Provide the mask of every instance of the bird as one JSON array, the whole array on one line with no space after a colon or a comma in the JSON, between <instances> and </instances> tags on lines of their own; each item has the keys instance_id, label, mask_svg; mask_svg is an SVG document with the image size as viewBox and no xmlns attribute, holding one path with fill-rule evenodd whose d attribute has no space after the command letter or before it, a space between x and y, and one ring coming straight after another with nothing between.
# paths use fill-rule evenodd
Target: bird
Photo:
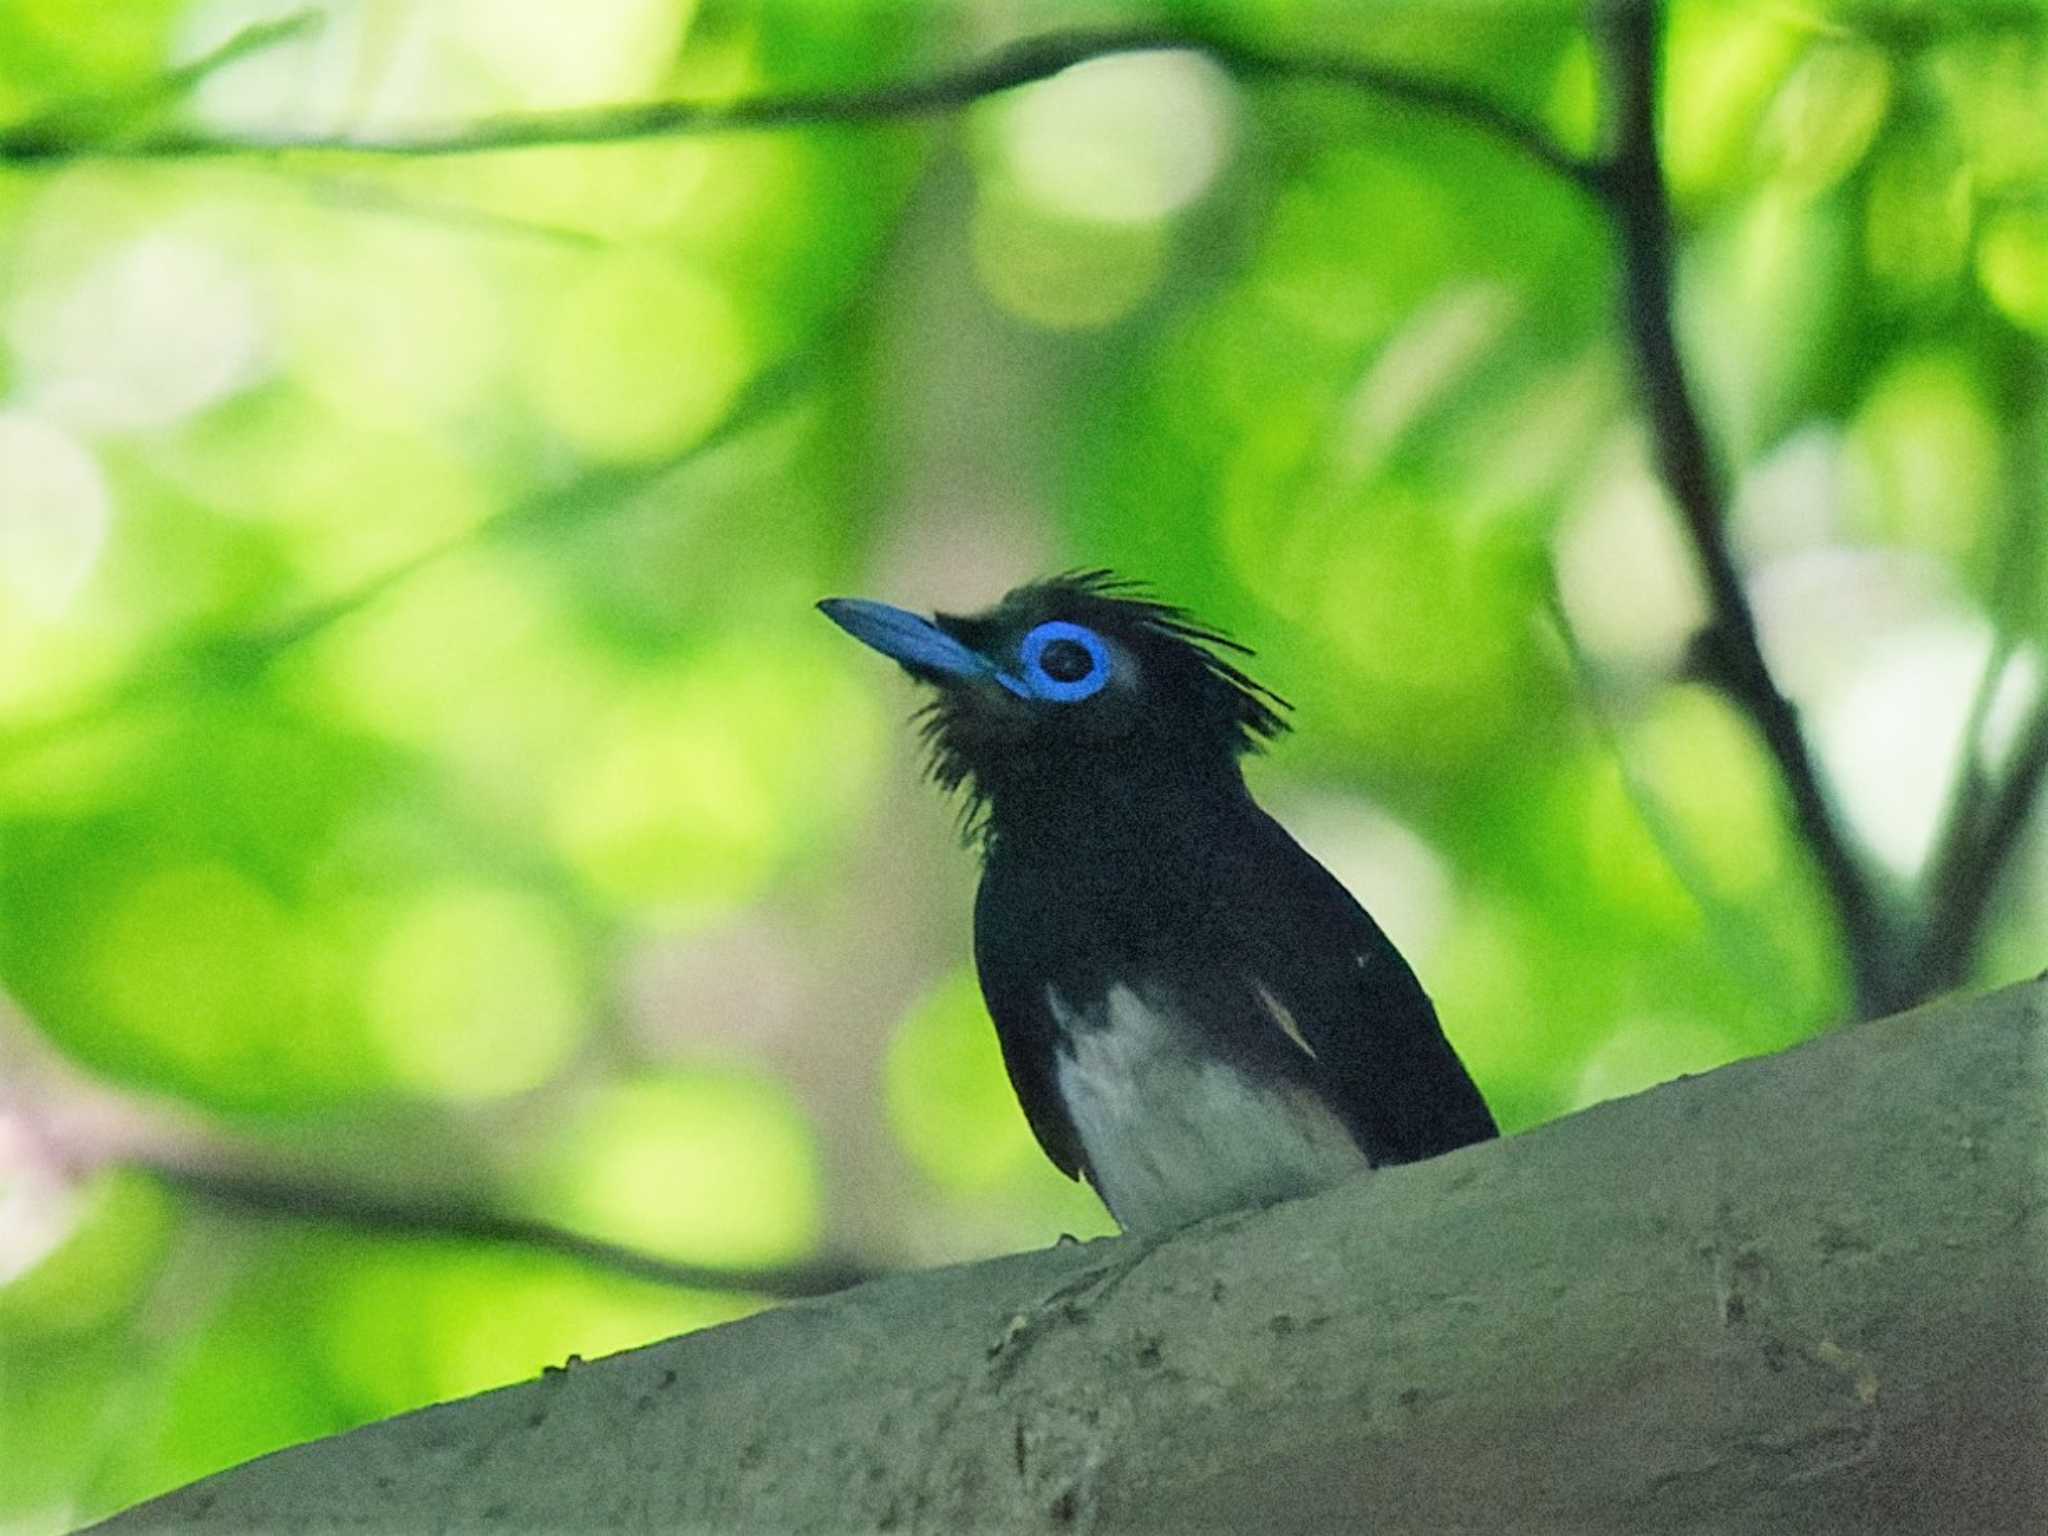
<instances>
[{"instance_id":1,"label":"bird","mask_svg":"<svg viewBox=\"0 0 2048 1536\"><path fill-rule=\"evenodd\" d=\"M1010 1081L1039 1146L1061 1172L1091 1185L1126 1234L1165 1234L1221 1213L1302 1197L1374 1168L1417 1161L1498 1136L1496 1123L1412 970L1371 915L1250 796L1240 762L1286 731L1289 704L1240 668L1253 652L1138 583L1092 568L1023 584L982 614L923 616L869 599L825 598L823 615L934 692L920 713L932 780L962 797L962 832L982 858L972 931L976 970Z\"/></svg>"}]
</instances>

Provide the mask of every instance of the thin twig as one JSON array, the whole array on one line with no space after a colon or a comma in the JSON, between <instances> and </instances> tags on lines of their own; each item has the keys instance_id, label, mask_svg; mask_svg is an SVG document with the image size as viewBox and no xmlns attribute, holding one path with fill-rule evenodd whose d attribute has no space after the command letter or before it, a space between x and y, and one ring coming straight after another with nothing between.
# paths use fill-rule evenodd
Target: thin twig
<instances>
[{"instance_id":1,"label":"thin twig","mask_svg":"<svg viewBox=\"0 0 2048 1536\"><path fill-rule=\"evenodd\" d=\"M1754 986L1775 970L1769 939L1748 912L1719 895L1715 881L1665 805L1631 762L1619 727L1603 705L1601 683L1592 657L1586 652L1565 604L1554 567L1547 567L1541 601L1572 672L1587 721L1616 772L1626 798L1676 881L1699 912L1710 941L1744 984Z\"/></svg>"},{"instance_id":2,"label":"thin twig","mask_svg":"<svg viewBox=\"0 0 2048 1536\"><path fill-rule=\"evenodd\" d=\"M405 221L452 236L478 236L526 241L573 251L600 251L636 246L647 249L654 241L619 238L591 230L521 219L482 207L414 195L384 181L359 174L314 174L306 166L287 166L272 162L250 162L249 168L302 191L313 203L346 214Z\"/></svg>"},{"instance_id":3,"label":"thin twig","mask_svg":"<svg viewBox=\"0 0 2048 1536\"><path fill-rule=\"evenodd\" d=\"M1939 905L1939 897L1931 895L1945 889L1954 865L1969 859L1982 831L1984 813L1992 792L1985 737L1994 702L2009 676L2017 648L2017 636L2002 624L1993 639L1958 738L1958 759L1954 785L1922 877L1923 904Z\"/></svg>"},{"instance_id":4,"label":"thin twig","mask_svg":"<svg viewBox=\"0 0 2048 1536\"><path fill-rule=\"evenodd\" d=\"M1980 945L1983 920L2000 879L2038 803L2044 782L2048 780L2048 697L2038 703L2014 750L2004 781L1985 804L1971 858L1959 860L1942 885L1933 891L1927 935L1919 964L1931 993L1962 983Z\"/></svg>"},{"instance_id":5,"label":"thin twig","mask_svg":"<svg viewBox=\"0 0 2048 1536\"><path fill-rule=\"evenodd\" d=\"M1860 1015L1888 1013L1907 1001L1898 984L1892 928L1883 901L1824 788L1793 706L1779 689L1763 656L1757 624L1726 536L1725 495L1682 364L1673 325L1673 230L1655 129L1659 11L1655 0L1600 0L1595 6L1596 29L1603 45L1612 146L1599 182L1619 238L1625 331L1641 378L1658 467L1686 527L1707 591L1711 617L1703 651L1714 680L1753 721L1781 774L1800 835L1812 854L1843 931Z\"/></svg>"},{"instance_id":6,"label":"thin twig","mask_svg":"<svg viewBox=\"0 0 2048 1536\"><path fill-rule=\"evenodd\" d=\"M1913 969L1922 991L1930 995L1966 981L1981 942L1984 919L2003 872L2035 808L2048 762L2048 684L2044 684L2000 782L1995 785L1986 759L1985 728L1995 695L2010 672L2019 634L2030 625L2039 594L2042 518L2038 489L2042 482L2041 408L2048 391L2048 370L2027 342L2009 372L2014 381L2006 479L2010 498L1994 576L1994 616L1998 629L1962 738L1956 785L1921 885L1922 931Z\"/></svg>"},{"instance_id":7,"label":"thin twig","mask_svg":"<svg viewBox=\"0 0 2048 1536\"><path fill-rule=\"evenodd\" d=\"M581 1234L549 1223L448 1200L411 1200L247 1170L156 1160L130 1165L197 1199L240 1214L294 1221L322 1222L380 1236L514 1246L558 1255L631 1278L684 1288L741 1292L785 1299L826 1294L876 1278L879 1271L846 1258L821 1257L785 1265L721 1267L684 1263Z\"/></svg>"},{"instance_id":8,"label":"thin twig","mask_svg":"<svg viewBox=\"0 0 2048 1536\"><path fill-rule=\"evenodd\" d=\"M325 15L309 8L280 18L253 23L240 29L205 55L164 72L139 92L124 98L64 101L0 131L0 159L27 162L82 157L111 142L122 126L189 93L218 71L238 61L313 32L325 23Z\"/></svg>"},{"instance_id":9,"label":"thin twig","mask_svg":"<svg viewBox=\"0 0 2048 1536\"><path fill-rule=\"evenodd\" d=\"M1592 166L1555 141L1540 124L1461 84L1336 54L1289 55L1227 40L1162 29L1078 29L1020 41L976 62L919 79L860 89L804 93L724 102L672 100L456 121L361 137L168 130L127 138L90 137L69 141L22 126L0 133L0 160L31 162L82 158L175 159L289 152L398 156L449 156L545 146L617 143L658 137L823 125L888 123L951 114L990 96L1042 80L1088 60L1135 52L1177 49L1202 52L1235 77L1343 86L1453 118L1509 145L1582 190L1591 191Z\"/></svg>"},{"instance_id":10,"label":"thin twig","mask_svg":"<svg viewBox=\"0 0 2048 1536\"><path fill-rule=\"evenodd\" d=\"M309 35L325 25L326 14L318 9L308 8L271 20L255 22L240 29L211 51L166 73L162 82L169 96L180 95L196 87L218 70L252 55Z\"/></svg>"}]
</instances>

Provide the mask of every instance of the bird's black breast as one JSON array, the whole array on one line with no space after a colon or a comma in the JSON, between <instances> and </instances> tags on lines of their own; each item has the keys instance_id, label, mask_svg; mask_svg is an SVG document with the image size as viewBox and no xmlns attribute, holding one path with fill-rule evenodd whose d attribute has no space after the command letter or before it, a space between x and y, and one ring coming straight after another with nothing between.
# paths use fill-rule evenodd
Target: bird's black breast
<instances>
[{"instance_id":1,"label":"bird's black breast","mask_svg":"<svg viewBox=\"0 0 2048 1536\"><path fill-rule=\"evenodd\" d=\"M1147 1178L1146 1161L1167 1163L1151 1206L1200 1216L1202 1181L1215 1184L1213 1210L1250 1202L1246 1192L1299 1193L1364 1164L1415 1160L1495 1135L1494 1124L1409 968L1363 908L1282 829L1243 795L1126 847L994 844L976 906L976 963L1012 1081L1040 1143L1063 1171L1091 1177L1127 1228L1108 1175L1115 1164L1129 1185ZM1330 1128L1339 1128L1358 1156L1332 1155Z\"/></svg>"}]
</instances>

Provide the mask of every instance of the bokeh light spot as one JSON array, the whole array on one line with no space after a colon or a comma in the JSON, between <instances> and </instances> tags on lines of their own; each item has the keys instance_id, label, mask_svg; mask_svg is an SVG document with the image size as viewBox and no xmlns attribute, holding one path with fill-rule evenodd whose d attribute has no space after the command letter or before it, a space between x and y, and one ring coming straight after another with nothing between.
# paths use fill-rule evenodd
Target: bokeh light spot
<instances>
[{"instance_id":1,"label":"bokeh light spot","mask_svg":"<svg viewBox=\"0 0 2048 1536\"><path fill-rule=\"evenodd\" d=\"M1806 196L1817 195L1835 184L1861 160L1884 121L1892 97L1892 65L1882 50L1846 36L1817 43L1805 53L1772 103L1759 132L1759 146L1791 186Z\"/></svg>"},{"instance_id":2,"label":"bokeh light spot","mask_svg":"<svg viewBox=\"0 0 2048 1536\"><path fill-rule=\"evenodd\" d=\"M423 749L450 766L467 792L492 810L523 819L545 808L551 775L584 751L583 742L629 675L625 664L571 622L542 568L519 553L485 546L433 563L331 630L312 647L307 692L345 719Z\"/></svg>"},{"instance_id":3,"label":"bokeh light spot","mask_svg":"<svg viewBox=\"0 0 2048 1536\"><path fill-rule=\"evenodd\" d=\"M1505 1103L1540 1102L1545 1086L1540 1080L1549 1065L1548 1056L1532 1055L1527 1046L1531 1019L1547 1016L1531 955L1536 946L1518 909L1467 891L1442 938L1430 971L1422 978L1450 1038L1499 1115ZM1502 1114L1504 1128L1511 1131L1529 1122Z\"/></svg>"},{"instance_id":4,"label":"bokeh light spot","mask_svg":"<svg viewBox=\"0 0 2048 1536\"><path fill-rule=\"evenodd\" d=\"M564 1363L572 1353L588 1360L742 1315L754 1307L746 1298L624 1281L574 1265L517 1253L439 1245L355 1245L342 1266L322 1265L333 1283L316 1293L309 1329L325 1370L361 1404L365 1416L380 1417L502 1386Z\"/></svg>"},{"instance_id":5,"label":"bokeh light spot","mask_svg":"<svg viewBox=\"0 0 2048 1536\"><path fill-rule=\"evenodd\" d=\"M522 108L564 108L629 99L657 89L696 7L695 0L582 0L570 7L551 0L442 0L429 10L467 61L480 62Z\"/></svg>"},{"instance_id":6,"label":"bokeh light spot","mask_svg":"<svg viewBox=\"0 0 2048 1536\"><path fill-rule=\"evenodd\" d=\"M176 9L170 49L172 60L183 66L215 51L250 25L275 21L309 9L317 12L320 23L263 48L248 50L229 64L206 72L190 94L194 112L210 129L260 132L291 124L307 132L340 131L361 107L363 28L370 23L358 8L326 1L316 6L301 5L298 0L198 0Z\"/></svg>"},{"instance_id":7,"label":"bokeh light spot","mask_svg":"<svg viewBox=\"0 0 2048 1536\"><path fill-rule=\"evenodd\" d=\"M19 299L8 328L38 408L88 431L139 431L165 428L250 384L265 366L266 331L246 275L213 245L168 230L146 236L104 256L61 289L34 289Z\"/></svg>"},{"instance_id":8,"label":"bokeh light spot","mask_svg":"<svg viewBox=\"0 0 2048 1536\"><path fill-rule=\"evenodd\" d=\"M1668 179L1678 200L1690 203L1716 191L1747 170L1759 118L1787 71L1807 43L1806 33L1786 16L1765 8L1689 5L1675 8L1665 33L1660 137Z\"/></svg>"},{"instance_id":9,"label":"bokeh light spot","mask_svg":"<svg viewBox=\"0 0 2048 1536\"><path fill-rule=\"evenodd\" d=\"M1695 564L1679 529L1676 514L1633 440L1625 451L1612 453L1557 532L1555 560L1559 594L1575 635L1586 650L1608 662L1622 662L1649 674L1674 667L1706 613Z\"/></svg>"},{"instance_id":10,"label":"bokeh light spot","mask_svg":"<svg viewBox=\"0 0 2048 1536\"><path fill-rule=\"evenodd\" d=\"M849 819L879 765L880 728L871 695L848 677L849 659L822 636L803 641L785 638L730 642L710 648L679 674L649 677L606 719L594 723L580 753L565 766L554 791L553 832L572 863L599 891L618 901L663 904L685 918L744 899L781 863Z\"/></svg>"},{"instance_id":11,"label":"bokeh light spot","mask_svg":"<svg viewBox=\"0 0 2048 1536\"><path fill-rule=\"evenodd\" d=\"M1900 289L1924 291L1950 282L1962 269L1969 243L1974 198L1970 169L1955 145L1937 134L1924 134L1896 141L1878 155L1871 168L1864 227L1866 255L1872 272Z\"/></svg>"},{"instance_id":12,"label":"bokeh light spot","mask_svg":"<svg viewBox=\"0 0 2048 1536\"><path fill-rule=\"evenodd\" d=\"M103 919L97 946L99 990L112 1016L154 1054L171 1058L211 1079L239 1069L260 1080L281 1070L271 1046L281 1031L304 1026L302 1000L304 976L312 969L289 916L267 892L230 867L213 863L178 866L147 875L118 896Z\"/></svg>"},{"instance_id":13,"label":"bokeh light spot","mask_svg":"<svg viewBox=\"0 0 2048 1536\"><path fill-rule=\"evenodd\" d=\"M820 1222L818 1172L811 1130L781 1087L766 1079L728 1072L685 1075L615 1085L600 1091L557 1136L549 1166L537 1179L536 1195L543 1208L590 1234L686 1261L708 1264L769 1265L798 1258L816 1243Z\"/></svg>"},{"instance_id":14,"label":"bokeh light spot","mask_svg":"<svg viewBox=\"0 0 2048 1536\"><path fill-rule=\"evenodd\" d=\"M1589 753L1578 788L1583 796L1575 815L1583 837L1582 857L1588 874L1611 907L1630 913L1634 925L1671 934L1689 931L1698 925L1701 913L1660 837L1670 831L1662 801L1645 806L1638 786L1611 753L1602 748Z\"/></svg>"},{"instance_id":15,"label":"bokeh light spot","mask_svg":"<svg viewBox=\"0 0 2048 1536\"><path fill-rule=\"evenodd\" d=\"M1409 435L1426 426L1452 396L1486 366L1523 307L1513 291L1495 282L1449 284L1415 310L1383 346L1343 406L1333 455L1345 473L1361 477L1374 473Z\"/></svg>"},{"instance_id":16,"label":"bokeh light spot","mask_svg":"<svg viewBox=\"0 0 2048 1536\"><path fill-rule=\"evenodd\" d=\"M75 1172L61 1164L47 1143L45 1129L20 1109L0 1101L0 1323L12 1320L15 1282L34 1271L49 1255L65 1246L77 1223L81 1201Z\"/></svg>"},{"instance_id":17,"label":"bokeh light spot","mask_svg":"<svg viewBox=\"0 0 2048 1536\"><path fill-rule=\"evenodd\" d=\"M1845 686L1823 700L1814 720L1819 746L1842 806L1859 838L1895 873L1907 877L1919 870L1933 842L1953 782L1964 726L1991 645L1988 629L1980 623L1956 620L1924 624L1895 635L1875 648Z\"/></svg>"},{"instance_id":18,"label":"bokeh light spot","mask_svg":"<svg viewBox=\"0 0 2048 1536\"><path fill-rule=\"evenodd\" d=\"M2048 214L2039 209L2005 209L1988 223L1978 243L1977 272L1982 287L1994 304L2016 323L2038 333L2048 333Z\"/></svg>"},{"instance_id":19,"label":"bokeh light spot","mask_svg":"<svg viewBox=\"0 0 2048 1536\"><path fill-rule=\"evenodd\" d=\"M282 291L281 346L295 383L340 414L373 427L416 431L421 422L459 420L495 403L487 397L502 378L510 326L490 262L468 254L444 231L381 222L352 225L312 221L275 278Z\"/></svg>"},{"instance_id":20,"label":"bokeh light spot","mask_svg":"<svg viewBox=\"0 0 2048 1536\"><path fill-rule=\"evenodd\" d=\"M1591 47L1584 37L1574 37L1560 56L1544 105L1545 121L1561 144L1581 154L1592 152L1596 148L1600 107L1600 90L1597 68Z\"/></svg>"},{"instance_id":21,"label":"bokeh light spot","mask_svg":"<svg viewBox=\"0 0 2048 1536\"><path fill-rule=\"evenodd\" d=\"M1767 183L1752 196L1738 218L1717 221L1684 247L1676 316L1689 370L1697 373L1705 408L1731 442L1729 450L1739 460L1765 451L1781 428L1800 413L1814 381L1817 354L1836 344L1829 327L1838 320L1838 285L1853 268L1848 236L1833 203L1796 196L1783 183Z\"/></svg>"},{"instance_id":22,"label":"bokeh light spot","mask_svg":"<svg viewBox=\"0 0 2048 1536\"><path fill-rule=\"evenodd\" d=\"M1963 556L1976 545L1995 506L1999 473L1999 431L1975 376L1961 359L1940 352L1904 357L1885 374L1859 411L1849 436L1866 499L1884 533L1913 547L1950 557Z\"/></svg>"},{"instance_id":23,"label":"bokeh light spot","mask_svg":"<svg viewBox=\"0 0 2048 1536\"><path fill-rule=\"evenodd\" d=\"M39 1329L62 1333L94 1327L132 1305L152 1278L176 1227L172 1201L150 1176L126 1169L104 1171L80 1187L76 1170L23 1165L23 1142L39 1130L0 1112L0 1331Z\"/></svg>"},{"instance_id":24,"label":"bokeh light spot","mask_svg":"<svg viewBox=\"0 0 2048 1536\"><path fill-rule=\"evenodd\" d=\"M1784 831L1775 779L1757 739L1719 692L1699 685L1667 690L1652 715L1632 732L1625 750L1684 844L1684 852L1716 886L1729 893L1753 893L1777 880L1783 871Z\"/></svg>"},{"instance_id":25,"label":"bokeh light spot","mask_svg":"<svg viewBox=\"0 0 2048 1536\"><path fill-rule=\"evenodd\" d=\"M625 460L675 453L718 422L751 369L753 348L730 296L720 285L679 261L629 253L587 260L552 303L528 369L529 385L540 412L574 447L593 458Z\"/></svg>"},{"instance_id":26,"label":"bokeh light spot","mask_svg":"<svg viewBox=\"0 0 2048 1536\"><path fill-rule=\"evenodd\" d=\"M1232 131L1233 87L1215 64L1193 52L1176 50L1115 55L1078 64L997 104L999 138L1006 168L1021 196L1052 214L1107 224L1150 223L1177 211L1202 195L1228 156Z\"/></svg>"},{"instance_id":27,"label":"bokeh light spot","mask_svg":"<svg viewBox=\"0 0 2048 1536\"><path fill-rule=\"evenodd\" d=\"M367 983L367 1021L393 1072L408 1088L443 1097L472 1098L514 1093L540 1085L560 1066L580 1036L584 1010L579 963L570 934L553 910L529 896L482 888L452 888L432 892L406 908L371 960Z\"/></svg>"},{"instance_id":28,"label":"bokeh light spot","mask_svg":"<svg viewBox=\"0 0 2048 1536\"><path fill-rule=\"evenodd\" d=\"M0 412L0 591L38 619L53 619L68 610L96 568L107 539L112 516L111 495L97 460L57 425L19 410Z\"/></svg>"},{"instance_id":29,"label":"bokeh light spot","mask_svg":"<svg viewBox=\"0 0 2048 1536\"><path fill-rule=\"evenodd\" d=\"M1149 294L1157 282L1163 262L1163 237L1156 225L1091 223L1047 213L1000 191L985 191L974 209L972 236L975 269L988 295L1005 310L1038 326L1061 331L1100 328L1122 317Z\"/></svg>"},{"instance_id":30,"label":"bokeh light spot","mask_svg":"<svg viewBox=\"0 0 2048 1536\"><path fill-rule=\"evenodd\" d=\"M999 1042L971 970L963 968L935 987L905 1016L890 1044L885 1070L888 1111L892 1130L919 1170L937 1186L957 1193L985 1189L1032 1163L1036 1146L1005 1073Z\"/></svg>"},{"instance_id":31,"label":"bokeh light spot","mask_svg":"<svg viewBox=\"0 0 2048 1536\"><path fill-rule=\"evenodd\" d=\"M1633 1094L1685 1075L1702 1073L1731 1062L1744 1054L1739 1044L1726 1033L1699 1019L1637 1016L1623 1021L1588 1058L1578 1077L1569 1110Z\"/></svg>"},{"instance_id":32,"label":"bokeh light spot","mask_svg":"<svg viewBox=\"0 0 2048 1536\"><path fill-rule=\"evenodd\" d=\"M1264 596L1278 589L1283 571L1298 576L1298 586L1283 598L1322 640L1329 659L1351 669L1355 678L1328 689L1322 702L1354 737L1445 761L1482 749L1511 720L1526 718L1527 696L1515 697L1530 681L1523 594L1501 566L1508 549L1457 527L1437 501L1389 479L1377 482L1369 516L1358 514L1350 497L1325 494L1281 513L1270 545L1280 556L1263 560L1242 531L1230 542L1247 580ZM1271 497L1272 489L1233 478L1228 493Z\"/></svg>"}]
</instances>

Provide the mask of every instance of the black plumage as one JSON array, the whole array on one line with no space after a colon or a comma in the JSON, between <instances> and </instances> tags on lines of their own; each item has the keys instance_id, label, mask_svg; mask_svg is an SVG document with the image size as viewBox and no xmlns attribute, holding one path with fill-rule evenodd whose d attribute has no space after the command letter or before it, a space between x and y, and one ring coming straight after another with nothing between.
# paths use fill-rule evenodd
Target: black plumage
<instances>
[{"instance_id":1,"label":"black plumage","mask_svg":"<svg viewBox=\"0 0 2048 1536\"><path fill-rule=\"evenodd\" d=\"M1224 1210L1307 1193L1367 1167L1426 1158L1498 1133L1411 970L1367 912L1248 795L1238 760L1286 729L1283 700L1241 671L1242 646L1103 572L1083 572L1019 588L985 615L924 619L876 604L840 599L820 605L833 619L937 690L923 717L937 782L966 792L966 825L984 860L974 919L977 969L1012 1082L1039 1142L1062 1171L1090 1180L1125 1229L1159 1231Z\"/></svg>"}]
</instances>

